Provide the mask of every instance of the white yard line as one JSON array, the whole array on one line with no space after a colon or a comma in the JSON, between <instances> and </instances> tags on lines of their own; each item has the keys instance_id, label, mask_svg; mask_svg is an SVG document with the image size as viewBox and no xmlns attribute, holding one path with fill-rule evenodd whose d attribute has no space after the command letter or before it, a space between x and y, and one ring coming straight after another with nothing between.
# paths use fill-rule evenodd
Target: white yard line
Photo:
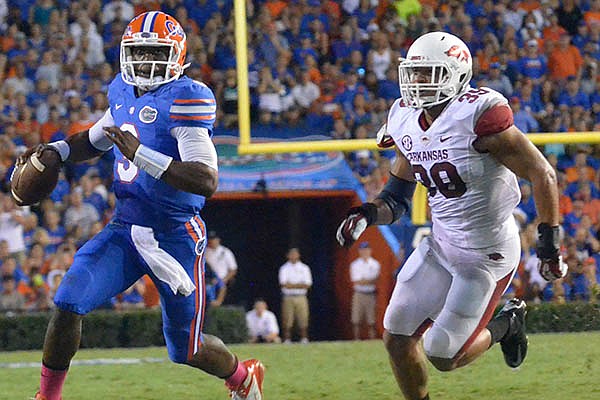
<instances>
[{"instance_id":1,"label":"white yard line","mask_svg":"<svg viewBox=\"0 0 600 400\"><path fill-rule=\"evenodd\" d=\"M152 363L163 363L169 361L165 358L159 358L148 357L144 358L104 358L80 360L74 360L71 362L71 366L86 366L93 365L91 366L102 365L126 365ZM0 363L0 369L10 369L33 368L41 368L41 362L17 362L15 363Z\"/></svg>"}]
</instances>

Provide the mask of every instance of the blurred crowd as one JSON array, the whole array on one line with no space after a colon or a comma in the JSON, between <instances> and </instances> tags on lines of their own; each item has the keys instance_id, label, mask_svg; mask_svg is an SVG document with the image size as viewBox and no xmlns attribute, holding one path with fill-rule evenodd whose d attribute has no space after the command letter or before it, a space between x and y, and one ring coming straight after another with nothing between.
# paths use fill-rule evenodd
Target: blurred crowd
<instances>
[{"instance_id":1,"label":"blurred crowd","mask_svg":"<svg viewBox=\"0 0 600 400\"><path fill-rule=\"evenodd\" d=\"M387 109L400 94L397 82L397 62L420 34L441 29L459 35L469 46L473 55L474 75L472 84L492 87L506 96L514 112L516 125L524 132L563 132L600 130L600 83L598 67L600 56L600 0L396 0L268 0L247 2L249 79L253 129L271 137L317 134L337 139L373 137L387 117ZM7 192L7 182L15 158L24 148L66 137L91 126L107 109L106 88L119 69L119 46L122 33L133 16L148 10L161 10L176 17L187 33L189 76L207 83L214 91L219 105L215 134L234 131L237 126L237 92L233 0L80 0L0 0L0 176L4 176L0 204L0 255L2 283L0 309L6 303L21 311L52 308L52 295L70 263L75 250L111 218L115 200L111 188L111 155L65 168L56 191L37 208L16 208ZM544 150L560 174L561 210L566 259L571 271L563 281L547 287L536 273L533 246L535 235L535 211L527 183L522 184L523 199L517 214L523 230L523 261L512 290L535 301L589 300L597 296L598 231L600 227L600 151L594 146L547 145ZM366 150L348 154L348 161L371 198L385 185L393 154ZM157 295L149 280L139 282L105 306L111 308L157 306Z\"/></svg>"}]
</instances>

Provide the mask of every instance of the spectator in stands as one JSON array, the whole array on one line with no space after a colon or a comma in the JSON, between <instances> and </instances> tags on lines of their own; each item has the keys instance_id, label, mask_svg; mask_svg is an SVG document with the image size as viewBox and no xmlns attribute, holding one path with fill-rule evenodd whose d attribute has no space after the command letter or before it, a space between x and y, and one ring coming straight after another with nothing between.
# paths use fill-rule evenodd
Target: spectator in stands
<instances>
[{"instance_id":1,"label":"spectator in stands","mask_svg":"<svg viewBox=\"0 0 600 400\"><path fill-rule=\"evenodd\" d=\"M353 171L357 179L363 184L367 183L371 179L371 175L372 175L377 166L376 162L372 158L371 152L368 150L360 150L355 153L356 160L353 169Z\"/></svg>"},{"instance_id":2,"label":"spectator in stands","mask_svg":"<svg viewBox=\"0 0 600 400\"><path fill-rule=\"evenodd\" d=\"M538 40L528 40L525 47L525 54L518 61L520 75L532 79L535 85L542 83L542 78L547 74L547 61L545 56L539 54Z\"/></svg>"},{"instance_id":3,"label":"spectator in stands","mask_svg":"<svg viewBox=\"0 0 600 400\"><path fill-rule=\"evenodd\" d=\"M538 92L534 86L533 79L526 78L521 81L521 87L516 95L519 99L521 103L521 107L527 112L531 114L536 120L545 115L543 105L540 100Z\"/></svg>"},{"instance_id":4,"label":"spectator in stands","mask_svg":"<svg viewBox=\"0 0 600 400\"><path fill-rule=\"evenodd\" d=\"M584 204L582 200L574 200L573 203L573 208L572 212L564 216L563 225L566 234L570 236L570 237L574 236L576 231L579 227L583 216L583 208Z\"/></svg>"},{"instance_id":5,"label":"spectator in stands","mask_svg":"<svg viewBox=\"0 0 600 400\"><path fill-rule=\"evenodd\" d=\"M307 293L312 285L312 275L309 267L300 260L300 252L298 248L289 248L287 255L287 262L280 267L279 272L279 282L283 296L281 308L282 308L281 314L284 343L291 343L292 335L292 328L296 325L298 329L301 343L308 343L309 307Z\"/></svg>"},{"instance_id":6,"label":"spectator in stands","mask_svg":"<svg viewBox=\"0 0 600 400\"><path fill-rule=\"evenodd\" d=\"M568 33L562 33L559 38L558 43L550 53L548 62L550 77L560 83L564 83L569 76L575 76L578 80L581 76L581 68L583 64L583 60L579 51L576 47L570 44L570 37Z\"/></svg>"},{"instance_id":7,"label":"spectator in stands","mask_svg":"<svg viewBox=\"0 0 600 400\"><path fill-rule=\"evenodd\" d=\"M559 107L561 109L567 110L571 107L580 107L584 110L589 110L591 106L588 95L583 92L580 88L579 82L576 76L571 75L567 77L566 91L562 91L558 99Z\"/></svg>"},{"instance_id":8,"label":"spectator in stands","mask_svg":"<svg viewBox=\"0 0 600 400\"><path fill-rule=\"evenodd\" d=\"M539 128L539 124L531 114L525 110L522 109L520 100L518 97L512 96L509 103L513 111L514 124L524 133L536 132Z\"/></svg>"},{"instance_id":9,"label":"spectator in stands","mask_svg":"<svg viewBox=\"0 0 600 400\"><path fill-rule=\"evenodd\" d=\"M25 255L24 226L26 217L29 213L28 208L18 208L10 197L10 196L4 194L0 194L0 206L2 206L2 211L0 214L0 240L5 240L8 244L8 249L11 257L15 257L21 262Z\"/></svg>"},{"instance_id":10,"label":"spectator in stands","mask_svg":"<svg viewBox=\"0 0 600 400\"><path fill-rule=\"evenodd\" d=\"M205 293L206 303L211 307L218 307L222 305L225 300L227 292L227 288L224 282L215 274L214 270L211 266L210 263L206 262L205 269Z\"/></svg>"},{"instance_id":11,"label":"spectator in stands","mask_svg":"<svg viewBox=\"0 0 600 400\"><path fill-rule=\"evenodd\" d=\"M206 260L219 279L221 279L225 285L230 286L233 282L234 278L237 273L238 267L237 262L233 253L230 249L221 244L221 238L216 231L208 231L208 244L206 250Z\"/></svg>"},{"instance_id":12,"label":"spectator in stands","mask_svg":"<svg viewBox=\"0 0 600 400\"><path fill-rule=\"evenodd\" d=\"M71 193L69 197L69 205L65 211L64 220L64 225L68 232L76 232L78 239L85 239L88 237L91 228L94 223L100 220L100 216L95 207L90 204L83 202L82 192L82 188L75 188Z\"/></svg>"},{"instance_id":13,"label":"spectator in stands","mask_svg":"<svg viewBox=\"0 0 600 400\"><path fill-rule=\"evenodd\" d=\"M537 215L534 199L532 195L532 191L530 182L522 181L519 186L521 193L521 199L519 205L516 207L525 214L526 218L523 225L528 225L532 223L536 219Z\"/></svg>"},{"instance_id":14,"label":"spectator in stands","mask_svg":"<svg viewBox=\"0 0 600 400\"><path fill-rule=\"evenodd\" d=\"M596 282L590 280L593 271L593 278L595 281L595 262L591 259L587 258L585 253L578 251L577 246L573 241L567 248L567 252L564 259L570 269L564 280L569 286L569 292L566 294L569 300L589 300L590 296L590 288Z\"/></svg>"},{"instance_id":15,"label":"spectator in stands","mask_svg":"<svg viewBox=\"0 0 600 400\"><path fill-rule=\"evenodd\" d=\"M512 84L507 76L502 72L500 63L496 62L490 64L490 68L488 76L486 80L485 86L489 87L501 93L506 97L512 96L513 92L513 88Z\"/></svg>"},{"instance_id":16,"label":"spectator in stands","mask_svg":"<svg viewBox=\"0 0 600 400\"><path fill-rule=\"evenodd\" d=\"M238 93L236 71L233 69L228 69L225 74L225 84L222 93L221 107L223 114L223 123L226 128L232 128L236 126L238 121Z\"/></svg>"},{"instance_id":17,"label":"spectator in stands","mask_svg":"<svg viewBox=\"0 0 600 400\"><path fill-rule=\"evenodd\" d=\"M351 318L353 329L354 340L360 340L360 333L363 323L366 324L369 339L375 339L375 318L377 293L376 286L380 271L380 263L372 257L372 253L371 248L368 242L361 242L358 247L359 257L350 263L350 279L353 286L353 292Z\"/></svg>"},{"instance_id":18,"label":"spectator in stands","mask_svg":"<svg viewBox=\"0 0 600 400\"><path fill-rule=\"evenodd\" d=\"M249 334L249 343L280 343L281 339L279 336L279 328L275 314L268 310L268 307L266 301L262 299L257 299L254 303L253 309L246 313L246 322Z\"/></svg>"},{"instance_id":19,"label":"spectator in stands","mask_svg":"<svg viewBox=\"0 0 600 400\"><path fill-rule=\"evenodd\" d=\"M320 97L320 88L315 83L311 81L309 72L305 70L299 70L297 77L298 84L291 90L291 93L294 103L300 107L303 114L306 113L314 101Z\"/></svg>"},{"instance_id":20,"label":"spectator in stands","mask_svg":"<svg viewBox=\"0 0 600 400\"><path fill-rule=\"evenodd\" d=\"M25 310L25 300L24 296L20 294L17 290L16 281L14 276L6 274L2 276L2 290L0 293L0 312L19 312Z\"/></svg>"},{"instance_id":21,"label":"spectator in stands","mask_svg":"<svg viewBox=\"0 0 600 400\"><path fill-rule=\"evenodd\" d=\"M558 18L560 25L568 31L571 35L575 35L577 32L577 27L579 23L583 18L583 15L580 9L574 0L563 0L559 2L559 6L556 10L556 14Z\"/></svg>"},{"instance_id":22,"label":"spectator in stands","mask_svg":"<svg viewBox=\"0 0 600 400\"><path fill-rule=\"evenodd\" d=\"M30 94L34 89L34 83L30 79L26 77L25 72L25 66L22 62L18 62L15 66L15 75L5 80L3 86L3 90L11 90L15 93L20 93L26 95Z\"/></svg>"},{"instance_id":23,"label":"spectator in stands","mask_svg":"<svg viewBox=\"0 0 600 400\"><path fill-rule=\"evenodd\" d=\"M143 295L144 295L145 288L143 280L141 278L122 293L117 296L113 299L114 309L121 311L135 309L140 309L145 307L144 299Z\"/></svg>"}]
</instances>

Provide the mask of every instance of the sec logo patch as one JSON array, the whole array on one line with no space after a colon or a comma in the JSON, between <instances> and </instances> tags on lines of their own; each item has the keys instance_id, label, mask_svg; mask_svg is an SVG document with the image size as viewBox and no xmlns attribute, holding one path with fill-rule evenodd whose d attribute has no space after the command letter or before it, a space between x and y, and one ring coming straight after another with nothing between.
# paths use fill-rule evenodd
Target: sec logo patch
<instances>
[{"instance_id":1,"label":"sec logo patch","mask_svg":"<svg viewBox=\"0 0 600 400\"><path fill-rule=\"evenodd\" d=\"M413 146L412 139L409 135L404 135L401 140L402 145L406 151L410 151L411 150Z\"/></svg>"},{"instance_id":2,"label":"sec logo patch","mask_svg":"<svg viewBox=\"0 0 600 400\"><path fill-rule=\"evenodd\" d=\"M149 106L145 106L140 110L139 114L139 118L141 122L149 124L155 121L157 117L158 111L155 109Z\"/></svg>"}]
</instances>

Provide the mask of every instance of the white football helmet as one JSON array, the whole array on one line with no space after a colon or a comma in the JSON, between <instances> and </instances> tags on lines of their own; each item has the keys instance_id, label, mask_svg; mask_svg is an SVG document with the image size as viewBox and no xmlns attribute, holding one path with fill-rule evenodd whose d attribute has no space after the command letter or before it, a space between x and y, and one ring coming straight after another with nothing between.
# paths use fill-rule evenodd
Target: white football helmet
<instances>
[{"instance_id":1,"label":"white football helmet","mask_svg":"<svg viewBox=\"0 0 600 400\"><path fill-rule=\"evenodd\" d=\"M406 57L399 65L399 84L403 101L408 107L417 108L426 108L443 103L455 97L468 88L472 75L472 57L467 45L459 38L449 33L443 32L430 32L419 37L410 47Z\"/></svg>"}]
</instances>

